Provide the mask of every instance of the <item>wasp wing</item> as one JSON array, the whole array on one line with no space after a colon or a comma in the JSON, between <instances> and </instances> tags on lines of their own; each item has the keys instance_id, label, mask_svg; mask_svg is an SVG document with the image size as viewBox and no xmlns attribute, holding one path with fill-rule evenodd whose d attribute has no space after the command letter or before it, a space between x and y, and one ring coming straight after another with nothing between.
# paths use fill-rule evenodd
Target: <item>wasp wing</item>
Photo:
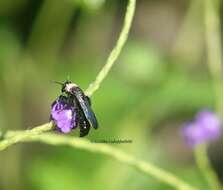
<instances>
[{"instance_id":1,"label":"wasp wing","mask_svg":"<svg viewBox=\"0 0 223 190\"><path fill-rule=\"evenodd\" d=\"M86 118L92 127L96 129L98 128L98 123L95 115L90 105L90 102L88 97L84 95L84 94L81 90L80 88L79 90L74 93L77 100Z\"/></svg>"}]
</instances>

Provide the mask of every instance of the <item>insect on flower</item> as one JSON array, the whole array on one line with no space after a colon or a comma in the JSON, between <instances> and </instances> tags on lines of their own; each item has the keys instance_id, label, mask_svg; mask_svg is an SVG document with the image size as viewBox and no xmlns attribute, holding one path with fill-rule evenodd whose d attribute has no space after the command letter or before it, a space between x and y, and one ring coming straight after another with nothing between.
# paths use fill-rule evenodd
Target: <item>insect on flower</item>
<instances>
[{"instance_id":1,"label":"insect on flower","mask_svg":"<svg viewBox=\"0 0 223 190\"><path fill-rule=\"evenodd\" d=\"M60 96L57 100L53 102L51 110L51 120L53 120L58 130L64 133L70 132L70 131L78 126L79 126L80 132L80 137L86 136L89 132L90 128L92 127L95 129L99 128L98 127L98 123L95 115L91 107L91 105L90 98L84 94L84 92L75 84L69 81L63 82L65 83L55 82L63 86L61 90L63 95Z\"/></svg>"}]
</instances>

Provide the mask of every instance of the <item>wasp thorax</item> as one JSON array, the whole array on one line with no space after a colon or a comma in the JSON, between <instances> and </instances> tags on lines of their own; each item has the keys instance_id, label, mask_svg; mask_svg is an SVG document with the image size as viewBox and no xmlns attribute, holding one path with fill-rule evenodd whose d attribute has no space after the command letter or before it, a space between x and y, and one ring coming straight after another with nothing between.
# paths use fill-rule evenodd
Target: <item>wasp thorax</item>
<instances>
[{"instance_id":1,"label":"wasp thorax","mask_svg":"<svg viewBox=\"0 0 223 190\"><path fill-rule=\"evenodd\" d=\"M64 86L64 91L70 93L71 93L73 88L77 87L78 86L74 83L66 83Z\"/></svg>"}]
</instances>

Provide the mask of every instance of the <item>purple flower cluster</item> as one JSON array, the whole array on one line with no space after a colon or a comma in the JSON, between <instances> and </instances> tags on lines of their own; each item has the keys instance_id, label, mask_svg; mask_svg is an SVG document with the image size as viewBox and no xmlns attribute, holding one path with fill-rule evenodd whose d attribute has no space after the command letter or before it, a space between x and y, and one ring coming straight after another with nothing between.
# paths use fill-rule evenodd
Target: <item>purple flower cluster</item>
<instances>
[{"instance_id":1,"label":"purple flower cluster","mask_svg":"<svg viewBox=\"0 0 223 190\"><path fill-rule=\"evenodd\" d=\"M194 121L190 122L185 124L181 130L182 135L184 138L187 144L188 144L191 146L195 146L195 145L203 143L213 141L211 140L215 140L220 136L221 132L221 121L220 119L215 113L208 110L204 110L196 114Z\"/></svg>"},{"instance_id":2,"label":"purple flower cluster","mask_svg":"<svg viewBox=\"0 0 223 190\"><path fill-rule=\"evenodd\" d=\"M63 133L68 133L77 126L77 111L73 103L74 102L71 102L69 98L65 96L61 96L56 100L53 102L51 109L51 115L50 117L52 121L54 121L55 124L58 130Z\"/></svg>"}]
</instances>

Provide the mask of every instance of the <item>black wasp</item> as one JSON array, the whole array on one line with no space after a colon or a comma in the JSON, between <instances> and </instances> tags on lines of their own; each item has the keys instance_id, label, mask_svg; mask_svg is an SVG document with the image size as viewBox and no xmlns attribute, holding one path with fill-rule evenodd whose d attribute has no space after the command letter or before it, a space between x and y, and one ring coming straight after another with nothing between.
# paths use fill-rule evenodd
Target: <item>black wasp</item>
<instances>
[{"instance_id":1,"label":"black wasp","mask_svg":"<svg viewBox=\"0 0 223 190\"><path fill-rule=\"evenodd\" d=\"M77 113L77 120L80 131L80 137L86 136L89 132L90 128L92 127L95 129L99 128L98 127L98 123L95 115L91 107L91 102L89 97L84 94L84 93L79 86L74 83L73 83L70 81L63 82L65 83L55 82L62 85L62 90L61 88L62 93L66 94L70 101L72 101L76 107Z\"/></svg>"}]
</instances>

